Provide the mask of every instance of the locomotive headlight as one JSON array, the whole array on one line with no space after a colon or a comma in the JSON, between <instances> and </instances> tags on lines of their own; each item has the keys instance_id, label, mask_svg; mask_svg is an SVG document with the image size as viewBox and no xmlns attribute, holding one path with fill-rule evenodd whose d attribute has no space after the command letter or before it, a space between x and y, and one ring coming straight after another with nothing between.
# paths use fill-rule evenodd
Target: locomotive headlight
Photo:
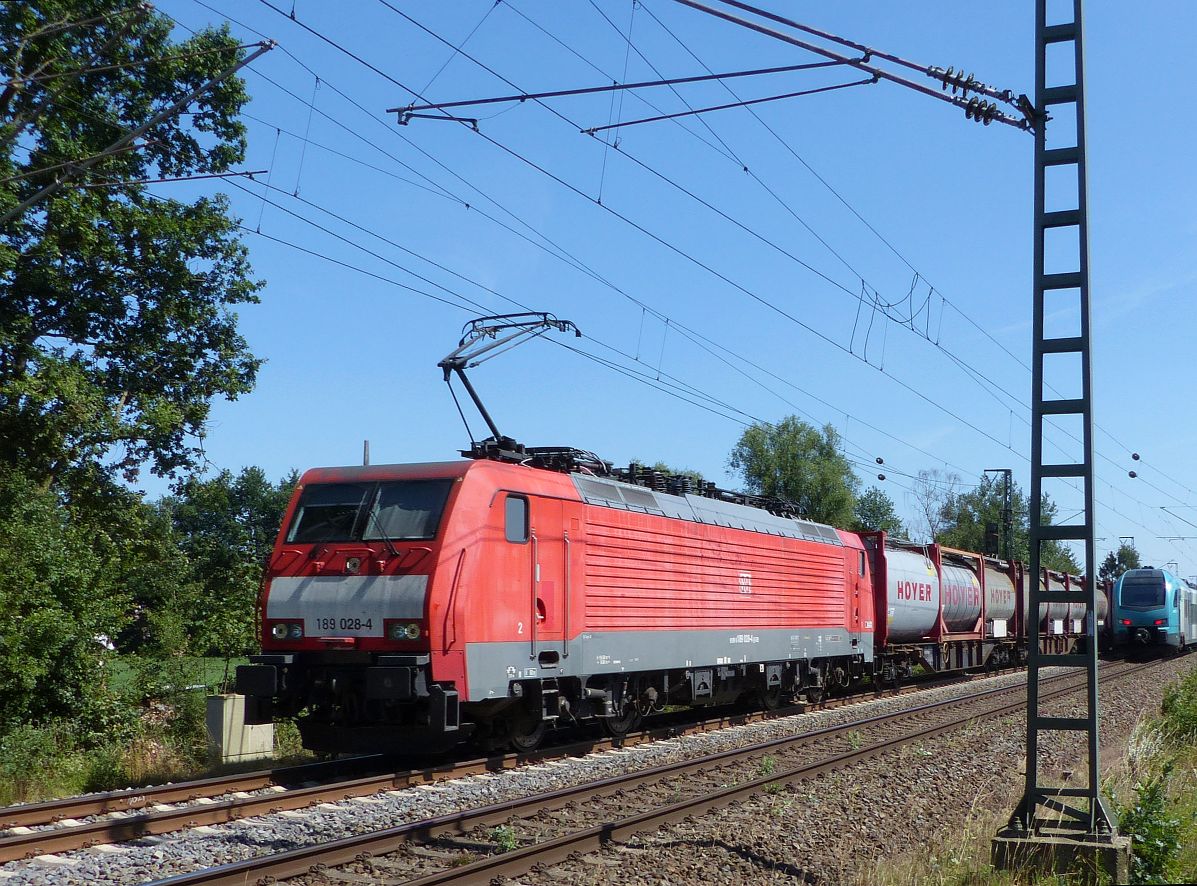
<instances>
[{"instance_id":1,"label":"locomotive headlight","mask_svg":"<svg viewBox=\"0 0 1197 886\"><path fill-rule=\"evenodd\" d=\"M290 639L299 639L303 637L303 626L299 623L296 623L289 625L289 635Z\"/></svg>"},{"instance_id":2,"label":"locomotive headlight","mask_svg":"<svg viewBox=\"0 0 1197 886\"><path fill-rule=\"evenodd\" d=\"M409 623L393 622L388 625L387 634L388 638L393 641L416 640L420 638L422 631L420 623Z\"/></svg>"},{"instance_id":3,"label":"locomotive headlight","mask_svg":"<svg viewBox=\"0 0 1197 886\"><path fill-rule=\"evenodd\" d=\"M287 639L288 634L288 625L284 623L275 623L271 630L271 634L274 639L279 641Z\"/></svg>"}]
</instances>

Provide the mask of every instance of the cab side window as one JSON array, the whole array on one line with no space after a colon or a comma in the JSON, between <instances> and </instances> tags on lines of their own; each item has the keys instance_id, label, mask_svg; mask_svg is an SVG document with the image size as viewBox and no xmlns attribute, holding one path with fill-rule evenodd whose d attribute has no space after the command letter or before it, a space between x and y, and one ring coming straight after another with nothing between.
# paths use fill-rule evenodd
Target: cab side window
<instances>
[{"instance_id":1,"label":"cab side window","mask_svg":"<svg viewBox=\"0 0 1197 886\"><path fill-rule=\"evenodd\" d=\"M529 536L528 500L523 497L508 495L505 501L505 537L508 542L515 543L527 543Z\"/></svg>"}]
</instances>

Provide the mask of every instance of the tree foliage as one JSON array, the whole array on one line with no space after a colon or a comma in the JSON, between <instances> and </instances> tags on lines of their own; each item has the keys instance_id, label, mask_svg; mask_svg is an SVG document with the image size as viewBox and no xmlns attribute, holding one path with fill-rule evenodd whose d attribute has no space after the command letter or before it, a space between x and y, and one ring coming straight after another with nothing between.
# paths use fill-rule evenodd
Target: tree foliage
<instances>
[{"instance_id":1,"label":"tree foliage","mask_svg":"<svg viewBox=\"0 0 1197 886\"><path fill-rule=\"evenodd\" d=\"M238 118L247 97L242 79L222 76L243 54L227 30L208 30L175 44L171 19L130 0L41 0L0 5L0 466L0 732L17 723L48 723L60 717L85 730L111 727L110 643L136 637L144 650L178 656L186 643L178 619L198 593L190 558L168 514L122 486L145 466L158 475L175 475L199 462L198 443L213 400L250 390L259 364L236 329L235 306L254 301L257 288L225 198L169 199L152 196L144 180L224 172L245 158L245 130ZM197 88L218 79L185 110L154 125L127 150L109 151L113 144Z\"/></svg>"},{"instance_id":2,"label":"tree foliage","mask_svg":"<svg viewBox=\"0 0 1197 886\"><path fill-rule=\"evenodd\" d=\"M924 535L925 540L934 541L951 526L951 505L962 482L960 476L953 472L942 472L937 469L921 470L914 483L914 495L918 509L918 524L911 527Z\"/></svg>"},{"instance_id":3,"label":"tree foliage","mask_svg":"<svg viewBox=\"0 0 1197 886\"><path fill-rule=\"evenodd\" d=\"M857 499L854 509L852 528L857 532L882 530L891 536L905 537L907 533L893 501L884 491L873 485Z\"/></svg>"},{"instance_id":4,"label":"tree foliage","mask_svg":"<svg viewBox=\"0 0 1197 886\"><path fill-rule=\"evenodd\" d=\"M1131 543L1121 542L1117 551L1109 552L1099 568L1098 575L1099 581L1103 583L1115 581L1125 572L1131 569L1139 568L1142 564L1140 555L1136 548Z\"/></svg>"},{"instance_id":5,"label":"tree foliage","mask_svg":"<svg viewBox=\"0 0 1197 886\"><path fill-rule=\"evenodd\" d=\"M139 180L226 171L244 158L245 136L238 115L247 98L242 80L230 76L199 97L188 114L158 123L134 149L113 153L0 227L0 462L16 466L46 488L67 476L93 483L97 475L134 477L143 464L164 475L193 464L212 399L234 397L251 389L259 363L237 331L232 306L256 300L254 281L225 198L154 199ZM180 44L172 43L170 19L126 0L44 0L38 3L14 2L0 5L0 67L7 82L0 92L0 213L7 212L71 169L70 165L98 154L194 88L228 69L239 57L238 43L224 30L206 30Z\"/></svg>"},{"instance_id":6,"label":"tree foliage","mask_svg":"<svg viewBox=\"0 0 1197 886\"><path fill-rule=\"evenodd\" d=\"M254 608L265 565L291 494L298 479L297 471L272 484L259 467L248 467L235 476L227 470L208 480L192 479L181 485L177 494L160 503L178 536L178 546L188 562L189 578L195 589L186 609L186 622L193 650L200 654L238 655L250 650L254 641Z\"/></svg>"},{"instance_id":7,"label":"tree foliage","mask_svg":"<svg viewBox=\"0 0 1197 886\"><path fill-rule=\"evenodd\" d=\"M963 492L951 492L940 505L939 517L942 527L933 540L948 546L979 552L984 549L986 524L1001 525L1004 502L1004 480L983 473L977 486ZM1011 502L1013 521L1012 555L1016 559L1028 564L1030 551L1029 534L1029 498L1016 481L1011 488ZM1070 549L1058 541L1042 542L1040 554L1041 566L1078 575L1081 569ZM1057 514L1057 506L1045 494L1042 505L1042 515L1045 524L1050 524Z\"/></svg>"},{"instance_id":8,"label":"tree foliage","mask_svg":"<svg viewBox=\"0 0 1197 886\"><path fill-rule=\"evenodd\" d=\"M859 481L840 449L840 436L833 426L827 425L820 430L794 416L789 416L775 424L756 423L745 430L729 457L729 466L740 473L748 491L755 494L789 500L797 504L805 515L811 519L839 527L851 526Z\"/></svg>"}]
</instances>

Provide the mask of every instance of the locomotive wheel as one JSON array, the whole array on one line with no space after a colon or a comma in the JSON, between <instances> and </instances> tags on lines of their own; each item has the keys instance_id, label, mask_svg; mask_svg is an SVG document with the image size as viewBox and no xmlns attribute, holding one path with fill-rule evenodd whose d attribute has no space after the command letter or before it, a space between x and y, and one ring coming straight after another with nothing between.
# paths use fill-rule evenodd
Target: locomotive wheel
<instances>
[{"instance_id":1,"label":"locomotive wheel","mask_svg":"<svg viewBox=\"0 0 1197 886\"><path fill-rule=\"evenodd\" d=\"M780 686L776 686L768 689L763 690L758 693L758 698L761 708L767 711L772 711L776 710L781 706L783 697L783 692Z\"/></svg>"},{"instance_id":2,"label":"locomotive wheel","mask_svg":"<svg viewBox=\"0 0 1197 886\"><path fill-rule=\"evenodd\" d=\"M611 737L619 739L623 738L640 723L641 715L635 704L633 703L626 706L619 716L601 718L603 730Z\"/></svg>"},{"instance_id":3,"label":"locomotive wheel","mask_svg":"<svg viewBox=\"0 0 1197 886\"><path fill-rule=\"evenodd\" d=\"M543 740L546 730L546 725L544 720L529 715L516 720L508 720L507 725L508 740L513 750L517 752L527 752L536 749Z\"/></svg>"}]
</instances>

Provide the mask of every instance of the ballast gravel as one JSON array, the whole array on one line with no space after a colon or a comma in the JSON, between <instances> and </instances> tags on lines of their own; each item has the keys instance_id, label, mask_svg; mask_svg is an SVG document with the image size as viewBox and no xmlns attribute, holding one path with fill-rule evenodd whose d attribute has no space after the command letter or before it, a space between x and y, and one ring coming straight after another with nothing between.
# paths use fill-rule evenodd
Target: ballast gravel
<instances>
[{"instance_id":1,"label":"ballast gravel","mask_svg":"<svg viewBox=\"0 0 1197 886\"><path fill-rule=\"evenodd\" d=\"M762 794L694 819L643 834L625 843L504 882L533 886L567 883L583 886L654 886L700 882L707 886L750 883L795 883L807 886L872 886L879 881L878 867L935 845L964 848L968 821L988 821L1011 814L1023 790L1026 716L1020 713L995 721L979 722L919 745L907 746L830 774L789 786L776 794ZM1197 654L1155 665L1148 679L1141 676L1102 684L1099 712L1103 770L1119 763L1136 722L1157 712L1167 684L1197 669ZM1085 783L1083 737L1047 732L1040 739L1040 770L1043 781ZM1050 704L1048 711L1055 716L1084 716L1083 698Z\"/></svg>"},{"instance_id":2,"label":"ballast gravel","mask_svg":"<svg viewBox=\"0 0 1197 886\"><path fill-rule=\"evenodd\" d=\"M776 795L766 795L620 847L519 879L528 883L737 883L752 881L847 883L875 858L910 848L912 842L961 820L980 799L1000 795L1004 804L1008 786L1019 783L1023 746L1022 717L1010 717L1001 728L989 722L795 787ZM124 843L0 865L1 883L59 886L142 883L200 869L537 794L763 741L1023 682L1022 674L1011 674L866 702L501 772L475 776L181 832ZM1103 742L1124 739L1145 707L1157 706L1166 678L1197 665L1196 656L1165 664L1165 673L1147 685L1133 679L1103 686ZM1070 752L1047 747L1051 767L1069 766Z\"/></svg>"}]
</instances>

